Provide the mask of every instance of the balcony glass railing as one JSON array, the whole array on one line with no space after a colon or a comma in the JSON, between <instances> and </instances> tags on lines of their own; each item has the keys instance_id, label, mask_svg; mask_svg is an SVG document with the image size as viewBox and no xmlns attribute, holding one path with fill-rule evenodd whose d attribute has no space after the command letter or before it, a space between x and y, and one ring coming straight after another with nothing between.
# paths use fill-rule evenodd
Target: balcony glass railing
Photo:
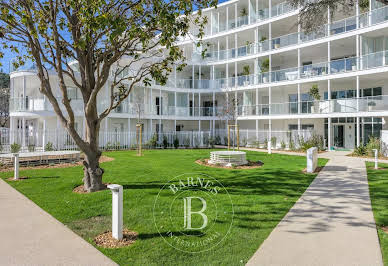
<instances>
[{"instance_id":1,"label":"balcony glass railing","mask_svg":"<svg viewBox=\"0 0 388 266\"><path fill-rule=\"evenodd\" d=\"M388 111L388 95L384 95L380 96L367 97L355 98L346 98L327 100L312 101L292 102L265 104L261 104L250 106L238 106L238 116L247 116L258 115L258 116L273 115L308 114L319 114L342 113L369 112L375 112Z\"/></svg>"},{"instance_id":2,"label":"balcony glass railing","mask_svg":"<svg viewBox=\"0 0 388 266\"><path fill-rule=\"evenodd\" d=\"M28 96L26 97L14 97L10 98L9 106L9 110L12 112L20 112L24 111L24 112L47 111L53 111L53 108L51 104L48 99L46 99L43 97L32 97ZM83 110L83 101L80 99L72 99L70 103L74 111L75 110ZM58 104L59 102L60 107L64 109L65 107L63 106L61 98L57 98Z\"/></svg>"},{"instance_id":3,"label":"balcony glass railing","mask_svg":"<svg viewBox=\"0 0 388 266\"><path fill-rule=\"evenodd\" d=\"M203 59L202 55L196 52L193 53L193 61L200 61L211 62L237 58L251 55L278 49L323 38L328 36L328 28L330 28L330 35L335 35L351 31L360 28L364 28L388 21L388 6L371 11L373 12L361 14L358 18L359 20L359 25L357 28L357 16L350 17L345 19L333 22L333 23L324 25L318 30L312 33L307 34L302 32L297 32L267 40L257 43L249 44L237 48L233 48L226 50L208 52Z\"/></svg>"},{"instance_id":4,"label":"balcony glass railing","mask_svg":"<svg viewBox=\"0 0 388 266\"><path fill-rule=\"evenodd\" d=\"M269 13L269 8L265 8L257 11L259 12L252 11L250 21L248 15L239 16L237 19L233 18L226 21L221 21L215 25L211 25L206 29L206 34L210 34L210 27L212 27L213 34L220 33L225 31L235 29L247 25L255 23L258 21L262 21L265 20L282 15L295 10L288 2L283 2L277 5L271 7L271 16Z\"/></svg>"},{"instance_id":5,"label":"balcony glass railing","mask_svg":"<svg viewBox=\"0 0 388 266\"><path fill-rule=\"evenodd\" d=\"M192 89L214 89L214 90L234 87L239 86L237 87L263 84L272 82L272 83L317 77L332 74L336 74L350 72L360 70L365 70L373 68L387 66L388 64L388 51L382 51L365 55L358 58L356 57L352 57L334 60L327 62L316 63L299 67L293 67L270 72L260 73L256 75L239 76L212 80L203 80L195 82L184 80L177 80L177 88Z\"/></svg>"}]
</instances>

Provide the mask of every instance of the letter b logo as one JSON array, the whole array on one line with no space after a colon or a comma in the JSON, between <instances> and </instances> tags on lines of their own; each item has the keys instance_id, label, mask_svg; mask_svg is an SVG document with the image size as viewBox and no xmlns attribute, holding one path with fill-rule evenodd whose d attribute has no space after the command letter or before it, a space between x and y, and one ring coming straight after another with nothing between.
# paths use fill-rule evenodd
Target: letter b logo
<instances>
[{"instance_id":1,"label":"letter b logo","mask_svg":"<svg viewBox=\"0 0 388 266\"><path fill-rule=\"evenodd\" d=\"M203 212L205 211L207 207L207 203L206 202L203 198L199 197L185 197L184 199L183 197L184 205L184 228L190 230L198 230L202 229L206 227L208 222L208 218L206 214ZM201 216L202 220L202 226L200 227L192 227L192 214L196 214ZM199 199L202 204L202 206L201 210L197 211L193 211L192 208L192 199Z\"/></svg>"}]
</instances>

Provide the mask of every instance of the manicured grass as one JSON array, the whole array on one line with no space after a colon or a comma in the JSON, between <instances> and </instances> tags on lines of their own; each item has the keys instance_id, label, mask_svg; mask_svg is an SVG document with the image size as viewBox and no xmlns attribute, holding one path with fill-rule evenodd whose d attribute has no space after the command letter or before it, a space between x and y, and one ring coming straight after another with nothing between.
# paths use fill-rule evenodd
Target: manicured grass
<instances>
[{"instance_id":1,"label":"manicured grass","mask_svg":"<svg viewBox=\"0 0 388 266\"><path fill-rule=\"evenodd\" d=\"M374 170L374 163L366 162L367 168L368 178L372 207L377 228L380 242L381 249L383 257L384 265L388 265L388 234L383 231L380 227L388 226L388 164L380 164L379 162L379 167L385 169Z\"/></svg>"},{"instance_id":2,"label":"manicured grass","mask_svg":"<svg viewBox=\"0 0 388 266\"><path fill-rule=\"evenodd\" d=\"M248 160L262 160L265 166L256 169L242 170L211 168L194 163L197 159L209 157L209 150L146 150L143 157L137 157L135 151L122 151L105 153L116 160L102 164L105 171L104 182L120 184L124 186L124 226L139 233L139 238L132 246L119 249L99 249L105 254L121 265L244 265L309 185L316 175L302 173L306 165L306 157L254 152L247 152ZM230 194L234 208L234 216L233 225L227 238L215 248L206 252L192 254L179 251L167 245L155 228L152 213L155 198L162 186L170 179L184 173L201 173L214 177L223 184ZM61 169L56 168L22 171L20 175L30 177L30 179L17 182L8 182L15 188L24 194L52 215L91 243L96 235L110 229L111 203L111 191L104 191L91 194L73 194L72 189L82 183L82 167L72 167ZM1 173L2 178L10 177L13 173ZM319 166L325 165L326 160L319 159ZM218 224L217 226L230 226Z\"/></svg>"}]
</instances>

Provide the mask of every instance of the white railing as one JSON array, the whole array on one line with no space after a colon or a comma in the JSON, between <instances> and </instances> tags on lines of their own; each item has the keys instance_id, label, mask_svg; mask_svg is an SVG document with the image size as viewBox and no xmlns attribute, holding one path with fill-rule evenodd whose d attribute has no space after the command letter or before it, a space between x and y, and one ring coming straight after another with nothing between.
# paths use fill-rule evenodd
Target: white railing
<instances>
[{"instance_id":1,"label":"white railing","mask_svg":"<svg viewBox=\"0 0 388 266\"><path fill-rule=\"evenodd\" d=\"M50 130L42 131L28 130L24 131L20 129L16 130L3 129L0 129L0 153L10 153L10 145L16 143L22 146L22 151L40 151L49 149L58 150L78 150L77 145L65 130ZM142 143L144 148L162 148L166 146L170 148L174 146L175 139L178 139L178 146L191 148L202 147L209 147L212 145L227 145L227 130L215 130L214 134L210 131L189 131L167 132L158 133L156 132L143 132L142 137ZM240 139L240 146L257 146L260 142L263 146L269 139L275 140L277 148L283 142L287 144L292 140L296 146L300 135L305 141L311 137L312 131L305 130L297 131L274 131L239 129ZM101 131L99 135L99 145L101 149L126 149L135 148L137 144L137 132L122 132L124 131L111 132ZM231 139L236 142L236 132L231 130Z\"/></svg>"}]
</instances>

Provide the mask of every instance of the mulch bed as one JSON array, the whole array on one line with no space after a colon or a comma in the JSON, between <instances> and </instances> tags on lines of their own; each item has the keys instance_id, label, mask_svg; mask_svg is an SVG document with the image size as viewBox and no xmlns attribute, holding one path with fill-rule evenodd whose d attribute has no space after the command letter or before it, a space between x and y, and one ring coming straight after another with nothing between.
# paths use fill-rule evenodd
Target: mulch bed
<instances>
[{"instance_id":1,"label":"mulch bed","mask_svg":"<svg viewBox=\"0 0 388 266\"><path fill-rule=\"evenodd\" d=\"M384 231L384 232L388 234L388 226L381 226L380 229Z\"/></svg>"},{"instance_id":2,"label":"mulch bed","mask_svg":"<svg viewBox=\"0 0 388 266\"><path fill-rule=\"evenodd\" d=\"M111 231L105 232L101 234L94 238L94 241L97 246L105 248L118 248L128 246L134 243L138 237L138 233L124 228L123 233L123 238L122 240L118 240L112 237L112 233Z\"/></svg>"},{"instance_id":3,"label":"mulch bed","mask_svg":"<svg viewBox=\"0 0 388 266\"><path fill-rule=\"evenodd\" d=\"M319 166L315 169L314 173L319 173L324 167L323 166ZM302 169L304 170L301 172L306 173L307 173L307 168L304 168L306 169Z\"/></svg>"},{"instance_id":4,"label":"mulch bed","mask_svg":"<svg viewBox=\"0 0 388 266\"><path fill-rule=\"evenodd\" d=\"M231 167L225 166L218 164L210 164L208 163L209 159L204 159L200 160L196 160L195 162L198 164L206 166L215 168L234 169L249 169L260 168L263 164L263 162L259 161L256 162L252 161L248 161L248 164L246 165L237 166Z\"/></svg>"},{"instance_id":5,"label":"mulch bed","mask_svg":"<svg viewBox=\"0 0 388 266\"><path fill-rule=\"evenodd\" d=\"M27 177L18 177L20 178L15 180L14 177L10 177L6 179L8 180L6 181L21 181L27 179L29 178Z\"/></svg>"},{"instance_id":6,"label":"mulch bed","mask_svg":"<svg viewBox=\"0 0 388 266\"><path fill-rule=\"evenodd\" d=\"M82 166L82 157L81 160L77 162L71 163L64 163L44 165L32 166L25 167L21 167L18 169L23 170L40 169L44 169L51 168L49 169L56 168L65 168L78 166ZM0 167L0 172L8 172L13 169L13 165L8 165ZM114 158L106 156L101 156L99 162L102 163L112 161L114 160Z\"/></svg>"},{"instance_id":7,"label":"mulch bed","mask_svg":"<svg viewBox=\"0 0 388 266\"><path fill-rule=\"evenodd\" d=\"M80 185L74 188L73 191L74 193L83 194L87 194L91 193L89 192L88 191L84 189L84 185L82 185L84 184ZM110 184L111 183L104 183L105 186L106 184L106 186ZM108 189L107 186L105 189L99 191L102 191Z\"/></svg>"}]
</instances>

